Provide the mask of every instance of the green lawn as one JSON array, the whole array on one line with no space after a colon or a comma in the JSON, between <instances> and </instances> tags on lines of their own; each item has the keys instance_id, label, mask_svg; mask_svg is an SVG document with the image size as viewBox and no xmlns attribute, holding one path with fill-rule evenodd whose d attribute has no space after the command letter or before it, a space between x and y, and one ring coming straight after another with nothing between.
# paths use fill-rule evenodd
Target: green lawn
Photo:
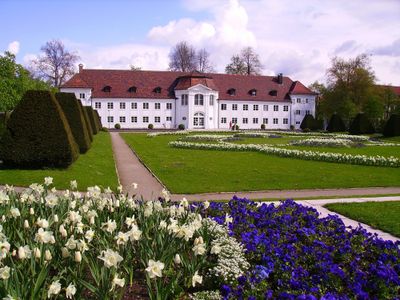
<instances>
[{"instance_id":1,"label":"green lawn","mask_svg":"<svg viewBox=\"0 0 400 300\"><path fill-rule=\"evenodd\" d=\"M381 186L399 186L400 180L400 168L387 168L329 163L277 157L255 152L243 152L208 150L196 150L172 148L168 146L168 142L176 140L178 136L165 135L149 138L146 134L126 133L121 135L148 166L173 193L189 193L249 191L255 190L288 189L337 188Z\"/></svg>"},{"instance_id":2,"label":"green lawn","mask_svg":"<svg viewBox=\"0 0 400 300\"><path fill-rule=\"evenodd\" d=\"M86 154L80 156L77 161L72 164L69 168L65 169L22 170L14 169L0 169L0 185L8 184L16 186L28 186L32 183L42 183L45 176L50 176L54 178L54 184L57 189L64 189L69 188L69 182L72 180L77 180L79 190L85 190L89 186L97 185L105 187L109 186L112 188L116 187L118 183L114 162L110 136L109 133L100 132L95 137L91 148Z\"/></svg>"},{"instance_id":3,"label":"green lawn","mask_svg":"<svg viewBox=\"0 0 400 300\"><path fill-rule=\"evenodd\" d=\"M400 201L388 201L386 202L377 202L355 203L345 203L329 204L325 206L328 210L334 211L350 218L369 225L373 227L392 234L400 238Z\"/></svg>"}]
</instances>

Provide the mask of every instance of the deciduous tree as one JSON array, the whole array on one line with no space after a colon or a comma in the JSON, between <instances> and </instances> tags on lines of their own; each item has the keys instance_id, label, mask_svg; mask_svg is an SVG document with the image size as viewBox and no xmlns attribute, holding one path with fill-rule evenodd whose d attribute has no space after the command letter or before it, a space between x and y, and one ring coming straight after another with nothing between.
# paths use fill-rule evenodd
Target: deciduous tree
<instances>
[{"instance_id":1,"label":"deciduous tree","mask_svg":"<svg viewBox=\"0 0 400 300\"><path fill-rule=\"evenodd\" d=\"M215 71L209 57L210 56L209 52L205 49L203 48L197 52L196 60L197 64L197 71L204 73L211 72Z\"/></svg>"},{"instance_id":2,"label":"deciduous tree","mask_svg":"<svg viewBox=\"0 0 400 300\"><path fill-rule=\"evenodd\" d=\"M171 71L175 71L190 72L196 70L196 52L194 47L189 44L185 41L182 41L175 45L171 51L169 55L170 60L169 64L169 68Z\"/></svg>"},{"instance_id":3,"label":"deciduous tree","mask_svg":"<svg viewBox=\"0 0 400 300\"><path fill-rule=\"evenodd\" d=\"M256 53L252 47L247 47L242 49L241 53L239 55L235 55L231 57L231 63L227 65L225 69L226 73L230 74L251 75L260 75L263 67L260 61L259 55Z\"/></svg>"}]
</instances>

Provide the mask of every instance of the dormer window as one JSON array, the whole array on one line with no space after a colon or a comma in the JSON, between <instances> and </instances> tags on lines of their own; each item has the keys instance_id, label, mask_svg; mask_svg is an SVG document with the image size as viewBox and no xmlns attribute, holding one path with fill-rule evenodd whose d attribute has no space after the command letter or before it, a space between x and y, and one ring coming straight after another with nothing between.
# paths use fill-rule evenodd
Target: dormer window
<instances>
[{"instance_id":1,"label":"dormer window","mask_svg":"<svg viewBox=\"0 0 400 300\"><path fill-rule=\"evenodd\" d=\"M153 92L156 93L160 94L161 92L161 87L157 87L155 88L154 88Z\"/></svg>"},{"instance_id":2,"label":"dormer window","mask_svg":"<svg viewBox=\"0 0 400 300\"><path fill-rule=\"evenodd\" d=\"M251 89L249 92L250 95L252 96L256 96L257 94L257 90L255 89Z\"/></svg>"},{"instance_id":3,"label":"dormer window","mask_svg":"<svg viewBox=\"0 0 400 300\"><path fill-rule=\"evenodd\" d=\"M277 90L271 90L269 93L270 96L277 96Z\"/></svg>"},{"instance_id":4,"label":"dormer window","mask_svg":"<svg viewBox=\"0 0 400 300\"><path fill-rule=\"evenodd\" d=\"M231 96L237 95L236 94L236 90L233 88L231 88L227 90L227 93Z\"/></svg>"},{"instance_id":5,"label":"dormer window","mask_svg":"<svg viewBox=\"0 0 400 300\"><path fill-rule=\"evenodd\" d=\"M107 93L111 92L111 86L107 86L109 85L105 86L104 86L102 90L104 92L109 92Z\"/></svg>"},{"instance_id":6,"label":"dormer window","mask_svg":"<svg viewBox=\"0 0 400 300\"><path fill-rule=\"evenodd\" d=\"M128 92L131 93L136 93L137 89L135 86L131 86L130 88L129 86Z\"/></svg>"}]
</instances>

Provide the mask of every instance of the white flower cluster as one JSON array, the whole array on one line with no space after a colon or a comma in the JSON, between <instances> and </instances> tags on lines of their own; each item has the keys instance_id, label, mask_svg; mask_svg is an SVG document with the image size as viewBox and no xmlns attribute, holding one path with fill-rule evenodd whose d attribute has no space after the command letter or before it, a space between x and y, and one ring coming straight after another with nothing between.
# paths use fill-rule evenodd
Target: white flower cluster
<instances>
[{"instance_id":1,"label":"white flower cluster","mask_svg":"<svg viewBox=\"0 0 400 300\"><path fill-rule=\"evenodd\" d=\"M213 141L219 141L224 139L231 138L234 136L232 135L226 135L208 134L200 134L198 135L189 135L183 138L185 140L194 140Z\"/></svg>"},{"instance_id":2,"label":"white flower cluster","mask_svg":"<svg viewBox=\"0 0 400 300\"><path fill-rule=\"evenodd\" d=\"M147 134L148 137L155 137L161 135L186 135L190 133L190 131L186 130L182 130L180 131L170 131L152 132Z\"/></svg>"},{"instance_id":3,"label":"white flower cluster","mask_svg":"<svg viewBox=\"0 0 400 300\"><path fill-rule=\"evenodd\" d=\"M391 156L389 157L378 156L355 155L340 153L323 152L300 150L278 148L270 145L248 144L223 143L217 144L195 143L178 141L174 141L169 143L170 146L178 148L194 149L213 150L247 151L254 151L282 157L287 157L308 160L312 160L328 162L339 163L362 165L388 167L400 167L400 159Z\"/></svg>"},{"instance_id":4,"label":"white flower cluster","mask_svg":"<svg viewBox=\"0 0 400 300\"><path fill-rule=\"evenodd\" d=\"M294 145L294 146L298 145L303 146L309 146L316 147L320 146L325 147L350 147L353 143L353 142L347 139L333 138L306 138L308 139L303 139L290 142L290 145Z\"/></svg>"},{"instance_id":5,"label":"white flower cluster","mask_svg":"<svg viewBox=\"0 0 400 300\"><path fill-rule=\"evenodd\" d=\"M190 295L190 299L195 300L219 300L221 299L221 295L219 291L218 290L216 291L203 291L194 293Z\"/></svg>"},{"instance_id":6,"label":"white flower cluster","mask_svg":"<svg viewBox=\"0 0 400 300\"><path fill-rule=\"evenodd\" d=\"M355 141L368 141L369 137L368 136L358 135L340 134L336 133L322 132L308 132L288 131L268 131L268 133L276 134L280 135L297 136L304 136L313 137L311 136L318 137L327 137L343 139L347 139Z\"/></svg>"}]
</instances>

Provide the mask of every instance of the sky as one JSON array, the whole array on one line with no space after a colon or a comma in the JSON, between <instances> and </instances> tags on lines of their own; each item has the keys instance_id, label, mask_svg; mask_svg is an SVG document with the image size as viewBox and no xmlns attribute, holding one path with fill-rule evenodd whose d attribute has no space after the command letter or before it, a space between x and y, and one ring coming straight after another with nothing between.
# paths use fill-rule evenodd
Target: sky
<instances>
[{"instance_id":1,"label":"sky","mask_svg":"<svg viewBox=\"0 0 400 300\"><path fill-rule=\"evenodd\" d=\"M232 55L239 53L243 47L252 46L260 57L265 75L283 74L308 85L315 81L326 82L326 73L333 57L352 58L363 53L368 55L378 83L400 85L400 0L173 0L0 0L0 52L10 51L15 54L19 63L28 66L30 61L40 54L40 48L49 40L60 39L67 49L78 54L85 68L127 69L132 65L148 70L167 70L169 61L168 54L173 46L180 41L186 41L198 49L205 48L208 52L217 72L223 72Z\"/></svg>"}]
</instances>

